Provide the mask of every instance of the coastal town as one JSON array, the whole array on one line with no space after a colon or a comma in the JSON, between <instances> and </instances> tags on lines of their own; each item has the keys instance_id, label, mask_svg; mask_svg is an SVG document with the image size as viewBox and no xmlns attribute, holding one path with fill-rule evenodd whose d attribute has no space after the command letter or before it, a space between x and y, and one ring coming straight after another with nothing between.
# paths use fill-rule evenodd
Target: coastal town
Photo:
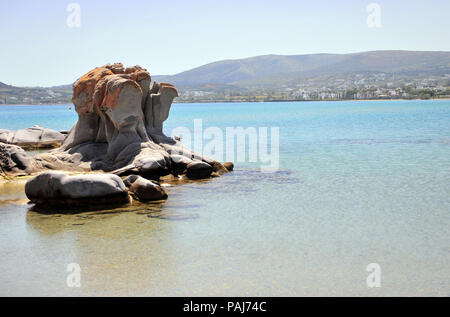
<instances>
[{"instance_id":1,"label":"coastal town","mask_svg":"<svg viewBox=\"0 0 450 317\"><path fill-rule=\"evenodd\" d=\"M250 87L243 91L238 91L232 87L214 91L207 89L202 90L190 88L181 88L179 97L176 102L253 102L278 101L300 101L355 100L400 99L445 99L450 98L450 74L429 78L417 79L415 80L401 77L397 79L393 76L389 79L387 74L378 74L367 76L361 74L357 74L351 78L328 78L321 81L315 80L306 80L294 85L290 85L286 84L277 88L264 88Z\"/></svg>"},{"instance_id":2,"label":"coastal town","mask_svg":"<svg viewBox=\"0 0 450 317\"><path fill-rule=\"evenodd\" d=\"M264 84L232 85L182 86L178 86L179 96L175 102L180 103L203 102L259 102L282 101L317 101L350 100L406 99L445 99L450 98L450 74L431 76L407 76L403 74L371 73L353 73L336 76L325 75L269 86ZM0 83L0 105L13 104L70 104L72 96L71 85L66 85L46 88L36 87L17 87Z\"/></svg>"}]
</instances>

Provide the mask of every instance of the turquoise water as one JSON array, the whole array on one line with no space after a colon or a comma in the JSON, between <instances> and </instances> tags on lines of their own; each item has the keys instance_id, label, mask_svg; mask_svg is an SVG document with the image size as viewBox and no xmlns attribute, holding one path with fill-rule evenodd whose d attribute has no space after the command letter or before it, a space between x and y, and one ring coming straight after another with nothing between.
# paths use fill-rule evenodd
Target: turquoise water
<instances>
[{"instance_id":1,"label":"turquoise water","mask_svg":"<svg viewBox=\"0 0 450 317\"><path fill-rule=\"evenodd\" d=\"M169 187L169 201L155 209L143 207L75 215L43 215L32 211L19 200L24 197L20 189L3 187L3 199L16 201L0 204L0 263L0 295L198 295L253 296L351 295L379 296L394 295L450 295L450 101L377 101L209 104L174 104L165 127L167 133L179 125L193 129L193 119L203 119L203 127L280 127L280 171L272 173L261 173L258 163L238 162L235 172L210 181ZM66 106L0 106L0 128L17 129L37 124L54 129L69 129L77 119L75 113ZM73 262L79 263L82 269L82 288L66 287L66 265ZM367 288L366 265L377 262L381 268L381 288Z\"/></svg>"},{"instance_id":2,"label":"turquoise water","mask_svg":"<svg viewBox=\"0 0 450 317\"><path fill-rule=\"evenodd\" d=\"M38 125L58 130L69 130L77 120L78 117L72 105L54 105L50 106L46 105L25 105L21 106L0 106L0 129L16 130L30 127L34 125Z\"/></svg>"}]
</instances>

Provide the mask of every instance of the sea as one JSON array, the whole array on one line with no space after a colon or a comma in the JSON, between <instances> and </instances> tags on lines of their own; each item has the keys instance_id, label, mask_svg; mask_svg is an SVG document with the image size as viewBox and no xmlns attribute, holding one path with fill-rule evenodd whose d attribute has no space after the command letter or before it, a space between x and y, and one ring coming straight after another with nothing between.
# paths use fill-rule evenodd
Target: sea
<instances>
[{"instance_id":1,"label":"sea","mask_svg":"<svg viewBox=\"0 0 450 317\"><path fill-rule=\"evenodd\" d=\"M175 131L194 131L191 140L199 137L207 145L209 132L216 131L226 144L227 129L240 127L257 133L255 138L262 139L261 129L269 131L267 141L275 152L276 168L264 169L259 154L234 159L235 169L232 173L205 181L188 182L168 187L169 197L165 203L152 203L122 208L65 214L52 214L35 211L24 195L24 181L0 183L0 296L330 296L450 296L450 100L368 101L174 104L164 128L167 135ZM72 105L25 105L21 106L0 106L0 129L15 130L37 125L58 130L70 130L78 118ZM251 137L247 135L245 149L250 149ZM183 136L182 141L189 141L189 137ZM234 160L224 155L223 160Z\"/></svg>"}]
</instances>

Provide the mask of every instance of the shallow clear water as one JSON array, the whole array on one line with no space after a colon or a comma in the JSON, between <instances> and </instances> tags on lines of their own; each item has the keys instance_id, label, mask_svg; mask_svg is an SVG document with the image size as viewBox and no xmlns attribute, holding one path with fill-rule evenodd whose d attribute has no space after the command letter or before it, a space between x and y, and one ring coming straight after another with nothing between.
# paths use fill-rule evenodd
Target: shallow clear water
<instances>
[{"instance_id":1,"label":"shallow clear water","mask_svg":"<svg viewBox=\"0 0 450 317\"><path fill-rule=\"evenodd\" d=\"M261 173L257 163L236 163L236 172L205 182L197 182L169 187L169 200L161 205L141 205L108 211L66 215L46 215L29 210L20 184L0 185L0 285L0 295L264 295L361 295L374 296L397 295L450 295L450 103L442 101L313 102L287 103L175 104L164 129L168 132L179 125L193 129L193 119L202 118L204 127L280 127L280 171L273 173ZM77 116L65 106L30 106L29 112L22 107L0 107L0 128L17 129L37 124L56 129L70 129ZM368 288L366 266L370 263L378 263L383 271L381 288ZM67 265L73 262L81 264L81 288L66 287Z\"/></svg>"}]
</instances>

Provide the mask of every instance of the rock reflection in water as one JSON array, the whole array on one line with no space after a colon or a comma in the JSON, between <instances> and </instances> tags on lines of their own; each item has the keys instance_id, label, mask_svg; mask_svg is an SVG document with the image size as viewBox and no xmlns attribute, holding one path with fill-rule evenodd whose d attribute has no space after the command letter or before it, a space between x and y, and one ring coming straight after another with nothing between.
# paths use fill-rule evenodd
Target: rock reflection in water
<instances>
[{"instance_id":1,"label":"rock reflection in water","mask_svg":"<svg viewBox=\"0 0 450 317\"><path fill-rule=\"evenodd\" d=\"M101 211L65 214L50 214L29 210L26 215L26 224L33 236L34 243L38 245L46 245L45 254L35 254L37 262L45 259L53 265L57 263L58 268L64 272L64 263L76 262L80 265L82 272L82 287L79 294L100 295L128 295L139 294L143 292L156 293L161 289L170 286L175 287L177 280L177 270L171 266L175 263L180 263L178 248L175 237L177 233L172 230L171 220L190 220L199 216L184 210L195 209L196 205L177 205L166 207L164 202L147 204L135 203L127 207ZM62 286L63 295L68 291Z\"/></svg>"}]
</instances>

